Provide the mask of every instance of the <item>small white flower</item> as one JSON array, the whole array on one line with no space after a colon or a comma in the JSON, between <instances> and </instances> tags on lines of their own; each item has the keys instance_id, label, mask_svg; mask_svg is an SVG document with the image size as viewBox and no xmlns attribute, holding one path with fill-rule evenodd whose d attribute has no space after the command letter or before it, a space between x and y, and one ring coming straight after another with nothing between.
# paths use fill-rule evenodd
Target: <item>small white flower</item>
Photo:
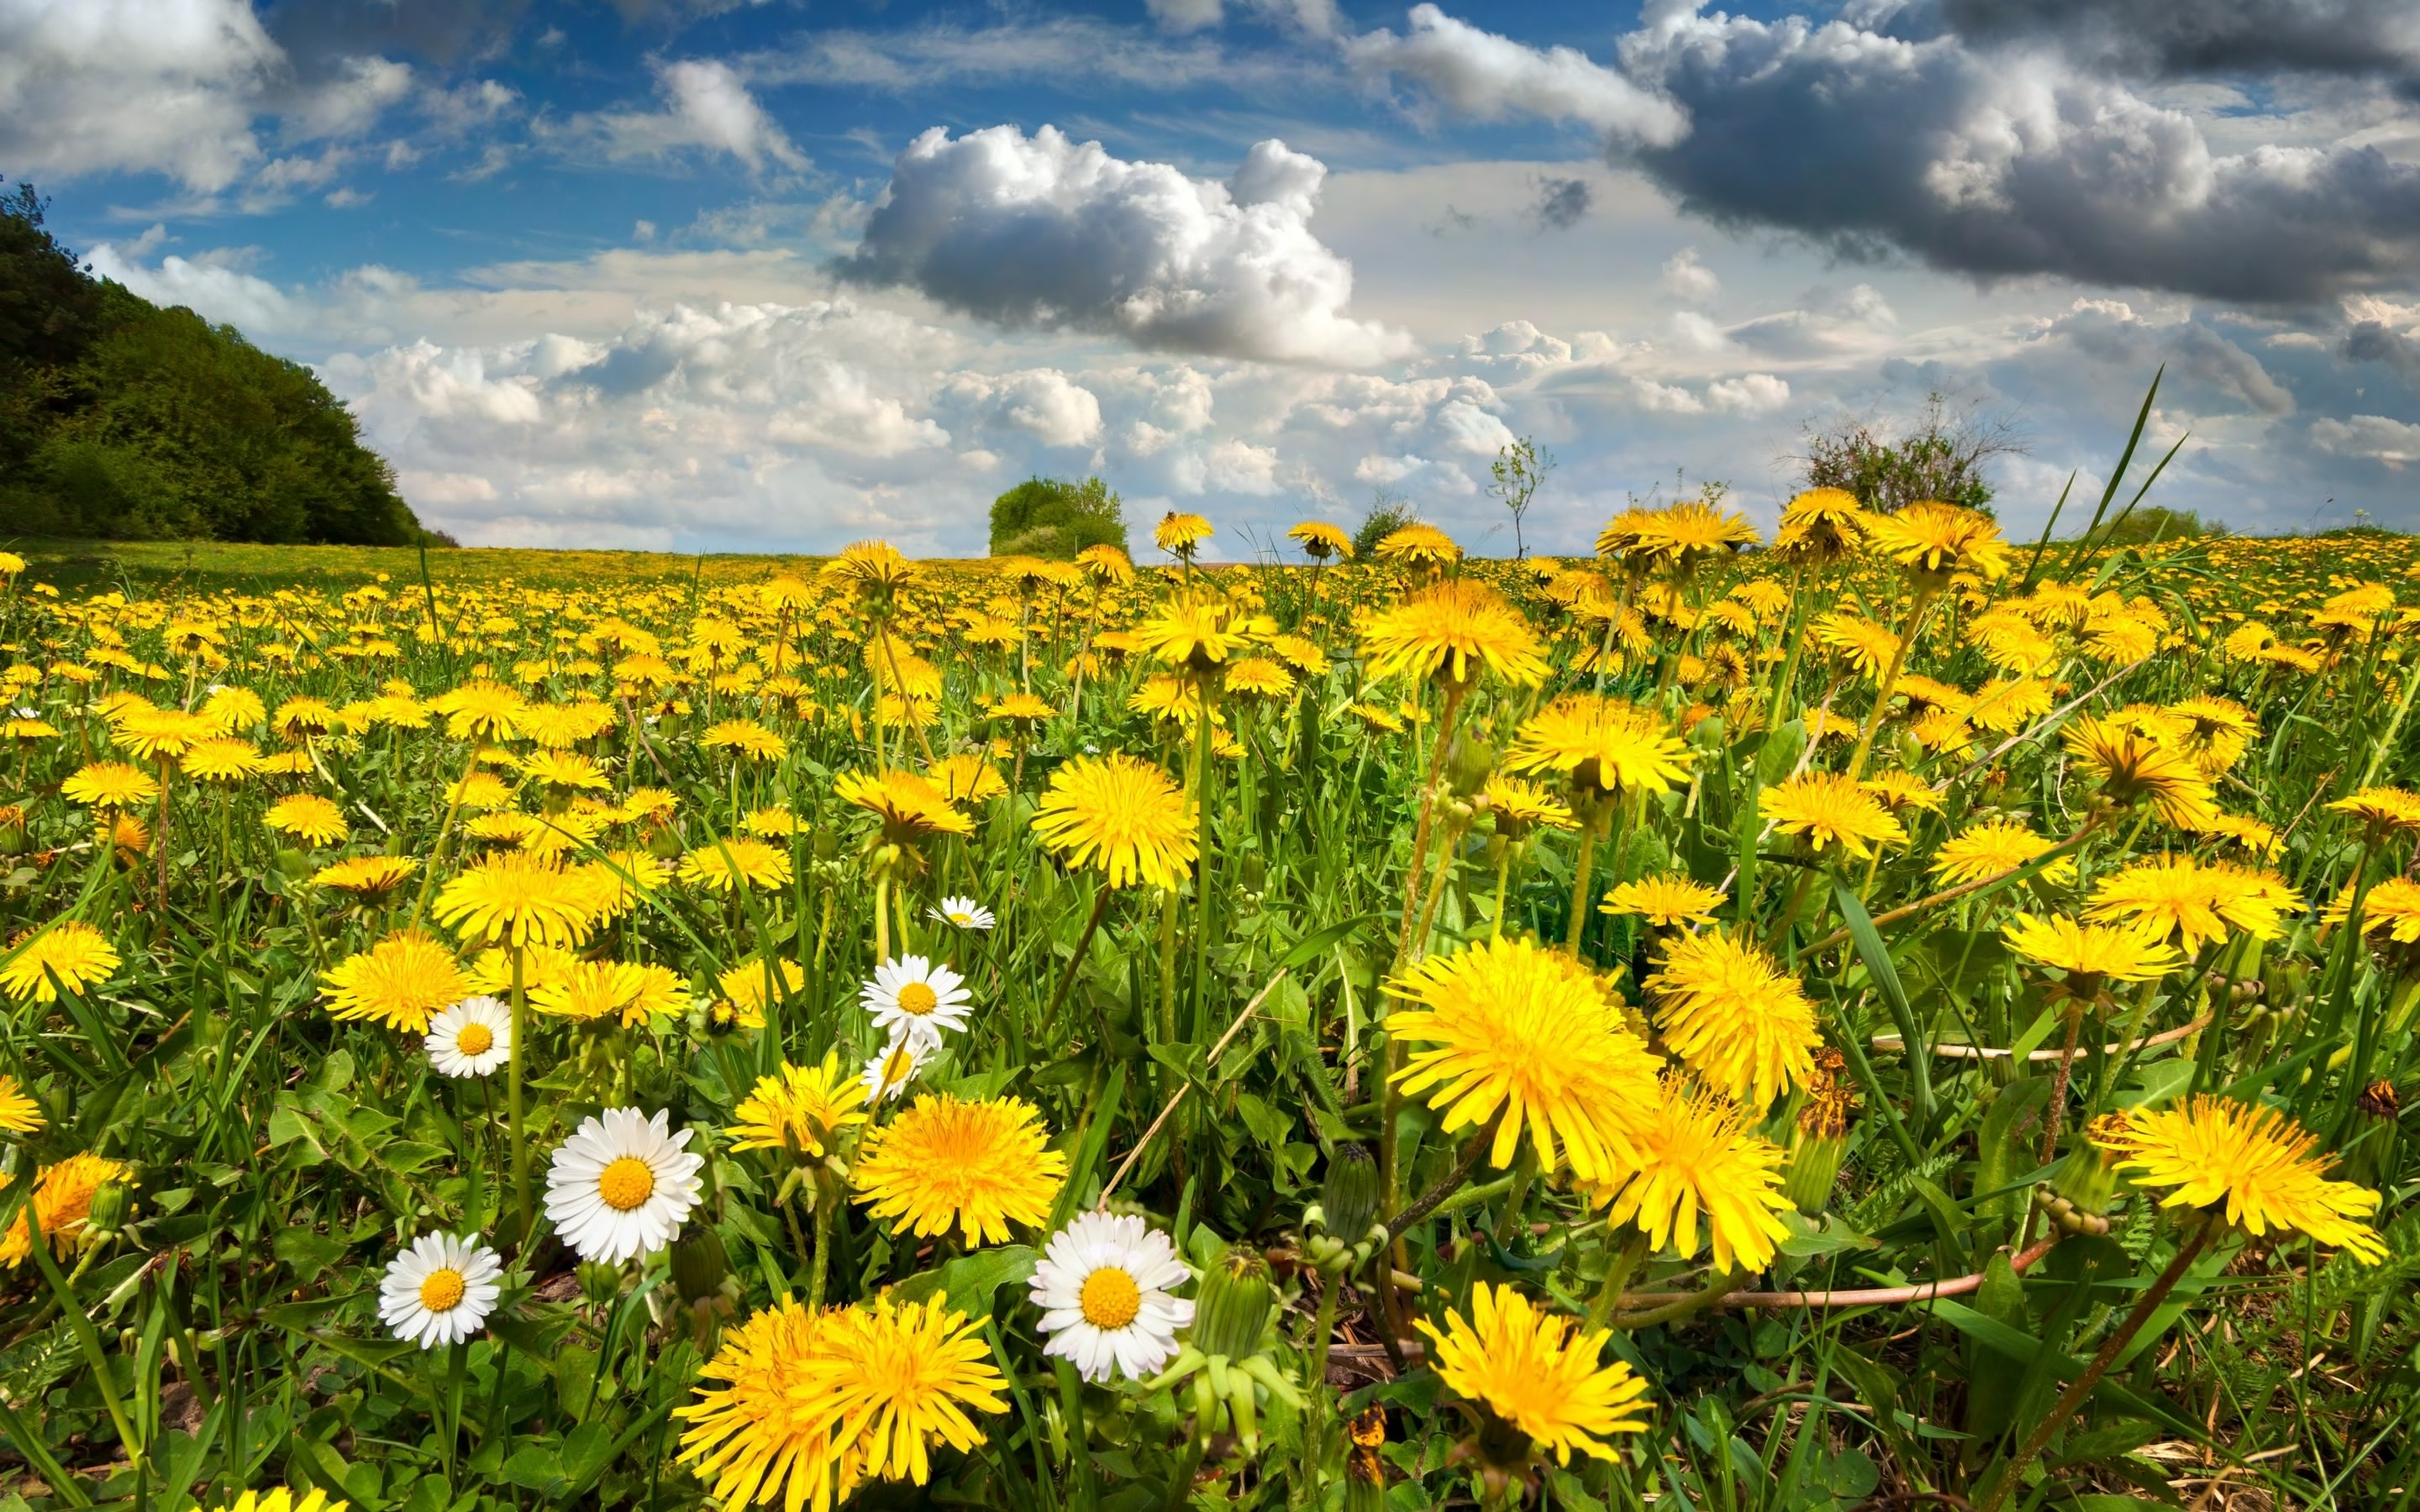
<instances>
[{"instance_id":1,"label":"small white flower","mask_svg":"<svg viewBox=\"0 0 2420 1512\"><path fill-rule=\"evenodd\" d=\"M584 1120L555 1152L549 1169L546 1214L565 1242L582 1259L614 1264L665 1246L675 1239L698 1198L703 1157L685 1149L694 1130L669 1131L667 1112L658 1111L651 1119L634 1108L613 1108Z\"/></svg>"},{"instance_id":2,"label":"small white flower","mask_svg":"<svg viewBox=\"0 0 2420 1512\"><path fill-rule=\"evenodd\" d=\"M491 996L472 996L433 1015L426 1041L427 1056L436 1072L450 1077L483 1077L508 1061L511 1044L511 1017L509 1008Z\"/></svg>"},{"instance_id":3,"label":"small white flower","mask_svg":"<svg viewBox=\"0 0 2420 1512\"><path fill-rule=\"evenodd\" d=\"M932 1052L912 1037L894 1037L885 1050L866 1062L862 1078L870 1102L878 1103L900 1098L923 1070Z\"/></svg>"},{"instance_id":4,"label":"small white flower","mask_svg":"<svg viewBox=\"0 0 2420 1512\"><path fill-rule=\"evenodd\" d=\"M464 1341L478 1333L499 1298L502 1268L498 1256L479 1242L476 1234L450 1235L440 1232L422 1235L390 1263L380 1283L379 1310L381 1320L399 1340L418 1343L423 1350Z\"/></svg>"},{"instance_id":5,"label":"small white flower","mask_svg":"<svg viewBox=\"0 0 2420 1512\"><path fill-rule=\"evenodd\" d=\"M1175 1352L1174 1334L1193 1321L1194 1302L1171 1297L1169 1290L1192 1277L1166 1235L1150 1229L1140 1216L1087 1212L1077 1217L1049 1242L1031 1281L1031 1300L1044 1312L1040 1327L1049 1336L1045 1354L1069 1359L1087 1381L1103 1381L1115 1372L1132 1380L1156 1374Z\"/></svg>"},{"instance_id":6,"label":"small white flower","mask_svg":"<svg viewBox=\"0 0 2420 1512\"><path fill-rule=\"evenodd\" d=\"M878 964L873 980L861 986L861 1004L893 1040L904 1036L927 1048L938 1047L945 1031L961 1029L971 1003L961 977L950 968L916 955L908 955L895 962Z\"/></svg>"},{"instance_id":7,"label":"small white flower","mask_svg":"<svg viewBox=\"0 0 2420 1512\"><path fill-rule=\"evenodd\" d=\"M996 918L993 913L970 897L944 896L938 906L927 908L927 917L933 920L962 930L987 932L995 928Z\"/></svg>"}]
</instances>

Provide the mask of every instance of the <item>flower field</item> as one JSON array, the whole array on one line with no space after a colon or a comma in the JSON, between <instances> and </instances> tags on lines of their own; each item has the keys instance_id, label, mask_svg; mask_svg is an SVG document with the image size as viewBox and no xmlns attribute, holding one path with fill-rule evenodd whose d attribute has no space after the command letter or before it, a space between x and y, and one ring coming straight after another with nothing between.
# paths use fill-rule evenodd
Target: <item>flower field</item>
<instances>
[{"instance_id":1,"label":"flower field","mask_svg":"<svg viewBox=\"0 0 2420 1512\"><path fill-rule=\"evenodd\" d=\"M1884 517L1827 489L1792 501L1770 539L1705 501L1618 515L1589 559L1476 561L1427 525L1388 535L1365 562L1333 526L1296 526L1283 560L1218 566L1213 521L1169 516L1150 556L918 563L876 542L821 562L256 549L67 574L1 552L0 1509L650 1507L1330 1508L2401 1506L2412 1498L2420 1228L2399 1106L2419 1082L2420 548L2384 534L2103 549L2006 538L1987 516L1931 503Z\"/></svg>"}]
</instances>

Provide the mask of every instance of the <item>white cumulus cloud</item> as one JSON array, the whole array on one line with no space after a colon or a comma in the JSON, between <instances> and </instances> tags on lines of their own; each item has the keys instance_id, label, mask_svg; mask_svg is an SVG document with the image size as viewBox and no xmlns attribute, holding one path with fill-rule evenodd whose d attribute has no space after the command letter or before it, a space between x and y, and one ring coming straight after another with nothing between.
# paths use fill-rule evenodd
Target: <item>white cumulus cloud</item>
<instances>
[{"instance_id":1,"label":"white cumulus cloud","mask_svg":"<svg viewBox=\"0 0 2420 1512\"><path fill-rule=\"evenodd\" d=\"M1090 330L1118 334L1141 347L1285 362L1364 365L1405 356L1410 339L1398 330L1346 315L1353 285L1352 267L1309 229L1326 170L1318 161L1274 141L1260 142L1228 182L1193 178L1171 164L1120 161L1095 142L1078 143L1047 125L1030 136L1010 125L953 136L939 127L921 134L901 156L854 252L838 265L844 275L866 284L911 285L943 305L1006 326Z\"/></svg>"}]
</instances>

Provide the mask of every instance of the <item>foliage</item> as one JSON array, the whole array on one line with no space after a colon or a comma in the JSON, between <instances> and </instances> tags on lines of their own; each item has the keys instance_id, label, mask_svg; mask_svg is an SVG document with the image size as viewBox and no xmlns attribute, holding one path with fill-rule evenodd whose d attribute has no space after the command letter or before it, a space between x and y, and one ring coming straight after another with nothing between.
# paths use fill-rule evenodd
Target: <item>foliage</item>
<instances>
[{"instance_id":1,"label":"foliage","mask_svg":"<svg viewBox=\"0 0 2420 1512\"><path fill-rule=\"evenodd\" d=\"M1018 555L1070 562L1088 546L1107 545L1126 550L1127 537L1121 499L1096 475L1078 484L1058 479L1029 478L997 498L990 515L990 553L995 556Z\"/></svg>"},{"instance_id":2,"label":"foliage","mask_svg":"<svg viewBox=\"0 0 2420 1512\"><path fill-rule=\"evenodd\" d=\"M303 543L404 544L418 531L384 461L361 445L355 420L305 366L259 351L229 326L213 327L187 309L158 309L116 284L92 279L43 226L44 201L23 183L0 208L0 530L29 534L112 538L182 538Z\"/></svg>"},{"instance_id":3,"label":"foliage","mask_svg":"<svg viewBox=\"0 0 2420 1512\"><path fill-rule=\"evenodd\" d=\"M2008 427L1970 408L1961 409L1934 391L1904 424L1896 427L1874 416L1845 416L1807 432L1800 471L1804 488L1842 488L1869 509L1891 514L1915 501L1932 500L1983 511L1995 495L1988 469L1993 458L2020 450Z\"/></svg>"},{"instance_id":4,"label":"foliage","mask_svg":"<svg viewBox=\"0 0 2420 1512\"><path fill-rule=\"evenodd\" d=\"M1373 489L1371 501L1354 533L1352 549L1357 560L1369 561L1378 542L1396 531L1419 521L1418 511L1402 496L1383 486Z\"/></svg>"},{"instance_id":5,"label":"foliage","mask_svg":"<svg viewBox=\"0 0 2420 1512\"><path fill-rule=\"evenodd\" d=\"M875 1476L843 1504L1063 1509L1990 1505L2392 1505L2420 1468L2405 1425L2420 1334L2420 1167L2401 1123L2420 1075L2412 869L2420 819L2413 540L2196 538L2100 551L1963 534L1957 563L1903 563L1871 540L1831 560L1730 550L1718 498L1627 518L1606 560L1033 573L993 563L496 552L359 548L39 544L0 589L6 791L0 801L0 1071L38 1111L0 1134L0 1507L226 1505L244 1489L315 1489L377 1512L713 1505L684 1447L716 1352L812 1298L895 1346L898 1309L938 1305L999 1391L919 1485ZM2199 1092L2259 1103L2309 1134L2384 1255L2208 1220L2102 1161L2104 1114L2175 1112ZM659 1110L706 1165L676 1243L583 1264L539 1206L553 1156L586 1119ZM1073 1227L1132 1227L1193 1313L1160 1373L1083 1380L1032 1296ZM410 932L439 996L491 995L521 1053L483 1078L437 1075L423 1034L345 1008L376 945ZM2164 922L2147 980L2034 960L2021 916L2090 921L2149 867L2225 879L2224 912ZM500 1296L464 1341L424 1351L380 1320L380 1282L411 1242L442 1230L498 1251ZM874 1150L910 1187L919 1140L936 1188L998 1182L1007 1236L876 1219L861 1183ZM1558 1155L1496 1146L1481 1077L1417 1086L1439 1057L1570 1091ZM465 898L498 874L542 886L584 925L563 949L491 948ZM923 1050L897 1102L845 1095L890 1049L909 962L965 1007ZM1147 829L1175 886L1120 886L1049 838L1080 822ZM1663 1073L1689 1093L1587 1184L1570 1168L1570 1122L1637 1113ZM7 1249L36 1180L82 1155L126 1163L124 1179L42 1211L44 1248ZM1672 1180L1716 1144L1687 1232L1641 1217L1647 1163ZM1636 1432L1556 1416L1578 1381L1636 1392ZM1778 1180L1769 1253L1701 1233ZM780 1404L833 1390L829 1353L758 1380ZM1960 843L2014 830L2026 858L1953 881ZM1089 815L1068 799L1112 755L1143 779ZM2155 779L2218 806L2180 829L2146 795ZM1791 1084L1766 1103L1722 1099L1749 1060ZM91 769L111 763L158 789L113 810ZM1516 981L1497 1024L1455 984ZM108 948L39 958L71 923ZM312 798L333 831L271 826Z\"/></svg>"},{"instance_id":6,"label":"foliage","mask_svg":"<svg viewBox=\"0 0 2420 1512\"><path fill-rule=\"evenodd\" d=\"M2195 512L2155 506L2136 506L2099 532L2095 544L2110 546L2136 546L2227 534L2224 524L2203 521Z\"/></svg>"}]
</instances>

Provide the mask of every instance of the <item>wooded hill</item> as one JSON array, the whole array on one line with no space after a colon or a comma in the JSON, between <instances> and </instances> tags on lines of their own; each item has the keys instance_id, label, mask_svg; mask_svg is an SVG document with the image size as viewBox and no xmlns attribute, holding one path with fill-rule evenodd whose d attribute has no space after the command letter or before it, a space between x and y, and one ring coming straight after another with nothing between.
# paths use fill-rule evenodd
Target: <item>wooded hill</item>
<instances>
[{"instance_id":1,"label":"wooded hill","mask_svg":"<svg viewBox=\"0 0 2420 1512\"><path fill-rule=\"evenodd\" d=\"M0 534L118 539L206 539L276 543L408 545L422 534L384 460L361 443L355 419L306 366L259 350L230 325L212 325L187 308L159 308L114 282L94 277L44 226L44 199L22 182L0 202Z\"/></svg>"}]
</instances>

